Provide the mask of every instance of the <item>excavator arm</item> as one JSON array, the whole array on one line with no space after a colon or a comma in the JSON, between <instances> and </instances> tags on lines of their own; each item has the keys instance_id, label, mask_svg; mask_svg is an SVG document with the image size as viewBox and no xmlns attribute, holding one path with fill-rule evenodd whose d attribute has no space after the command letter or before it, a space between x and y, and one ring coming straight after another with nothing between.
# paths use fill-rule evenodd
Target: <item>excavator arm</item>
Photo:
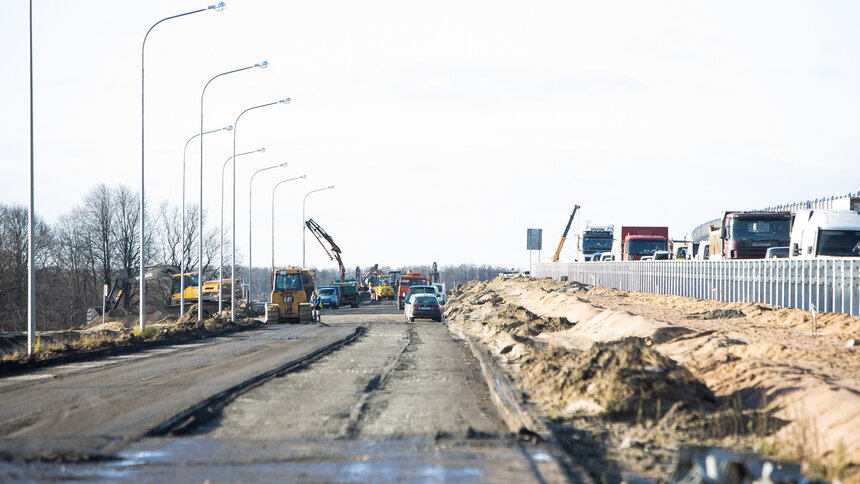
<instances>
[{"instance_id":1,"label":"excavator arm","mask_svg":"<svg viewBox=\"0 0 860 484\"><path fill-rule=\"evenodd\" d=\"M552 262L556 262L559 260L560 254L575 215L580 206L575 205L566 227L562 236L560 242L556 251L553 257Z\"/></svg>"},{"instance_id":2,"label":"excavator arm","mask_svg":"<svg viewBox=\"0 0 860 484\"><path fill-rule=\"evenodd\" d=\"M139 281L138 269L134 268L129 271L124 270L113 278L109 294L106 298L106 307L94 307L89 309L87 313L87 320L89 321L100 315L104 312L116 309L122 296L130 284ZM146 266L144 273L144 280L148 280L158 278L168 278L180 272L180 268L172 265L162 264L163 265Z\"/></svg>"},{"instance_id":3,"label":"excavator arm","mask_svg":"<svg viewBox=\"0 0 860 484\"><path fill-rule=\"evenodd\" d=\"M341 251L330 235L326 233L319 224L312 219L310 219L305 222L306 227L311 231L331 260L337 260L341 274L341 282L345 281L346 268L343 263L340 255ZM328 250L323 242L323 238L331 247L331 251Z\"/></svg>"}]
</instances>

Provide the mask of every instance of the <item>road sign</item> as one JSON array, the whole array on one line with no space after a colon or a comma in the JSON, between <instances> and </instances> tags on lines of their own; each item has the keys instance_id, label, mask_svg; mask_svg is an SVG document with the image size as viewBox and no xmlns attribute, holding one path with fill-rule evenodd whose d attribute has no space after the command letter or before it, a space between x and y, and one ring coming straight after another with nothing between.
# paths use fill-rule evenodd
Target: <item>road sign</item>
<instances>
[{"instance_id":1,"label":"road sign","mask_svg":"<svg viewBox=\"0 0 860 484\"><path fill-rule=\"evenodd\" d=\"M542 229L535 229L531 228L527 230L527 250L542 250Z\"/></svg>"}]
</instances>

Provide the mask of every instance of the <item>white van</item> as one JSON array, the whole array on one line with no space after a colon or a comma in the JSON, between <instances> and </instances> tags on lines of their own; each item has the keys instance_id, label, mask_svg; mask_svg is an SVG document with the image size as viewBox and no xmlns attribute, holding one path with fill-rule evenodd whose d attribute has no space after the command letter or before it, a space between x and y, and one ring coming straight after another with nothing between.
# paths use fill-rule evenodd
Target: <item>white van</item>
<instances>
[{"instance_id":1,"label":"white van","mask_svg":"<svg viewBox=\"0 0 860 484\"><path fill-rule=\"evenodd\" d=\"M710 241L701 241L698 246L698 250L696 251L694 259L697 260L709 260Z\"/></svg>"},{"instance_id":2,"label":"white van","mask_svg":"<svg viewBox=\"0 0 860 484\"><path fill-rule=\"evenodd\" d=\"M841 257L860 257L860 213L849 210L799 210L796 214L791 233L789 258L800 259L832 258Z\"/></svg>"},{"instance_id":3,"label":"white van","mask_svg":"<svg viewBox=\"0 0 860 484\"><path fill-rule=\"evenodd\" d=\"M440 305L444 305L446 301L446 286L444 282L438 282L433 284L437 289L437 298L440 304Z\"/></svg>"}]
</instances>

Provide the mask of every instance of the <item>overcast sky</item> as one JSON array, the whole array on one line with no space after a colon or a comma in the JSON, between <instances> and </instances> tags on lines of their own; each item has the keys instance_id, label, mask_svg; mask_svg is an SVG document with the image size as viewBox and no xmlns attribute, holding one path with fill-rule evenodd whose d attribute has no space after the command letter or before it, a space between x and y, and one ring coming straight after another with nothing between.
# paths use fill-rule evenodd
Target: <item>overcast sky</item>
<instances>
[{"instance_id":1,"label":"overcast sky","mask_svg":"<svg viewBox=\"0 0 860 484\"><path fill-rule=\"evenodd\" d=\"M290 166L260 174L253 186L254 266L267 266L271 259L272 186L283 179L307 173L309 179L281 185L276 194L276 262L281 265L301 262L301 203L306 191L334 184L336 189L309 196L307 211L340 244L346 266L477 263L527 267L526 228L544 228L543 261L551 258L574 204L582 205L576 224L667 225L677 238L726 209L748 209L860 190L860 36L858 2L540 1L311 1L233 0L220 12L206 12L162 23L151 32L146 48L146 196L152 211L162 201L180 205L182 148L200 128L200 95L206 80L219 73L267 60L271 65L215 79L205 94L204 123L207 130L231 124L243 109L289 96L294 103L252 111L243 117L237 132L238 152L266 147L266 153L240 157L237 166L238 248L248 256L249 176L257 169L285 162ZM143 35L158 19L209 5L190 0L34 0L36 211L50 223L77 204L97 182L140 188L140 54ZM5 2L0 28L0 203L26 205L29 161L27 1ZM213 221L218 219L221 164L232 154L232 133L222 132L204 137L204 205ZM198 200L199 145L193 144L188 157L188 201ZM308 238L308 266L333 267L314 239ZM564 249L562 260L572 257L572 246Z\"/></svg>"}]
</instances>

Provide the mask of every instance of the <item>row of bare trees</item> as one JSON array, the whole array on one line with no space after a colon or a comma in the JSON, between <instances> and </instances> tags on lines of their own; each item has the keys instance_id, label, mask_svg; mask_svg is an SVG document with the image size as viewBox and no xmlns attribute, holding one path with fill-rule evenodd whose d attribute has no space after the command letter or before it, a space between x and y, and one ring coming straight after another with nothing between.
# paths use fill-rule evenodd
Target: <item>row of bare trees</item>
<instances>
[{"instance_id":1,"label":"row of bare trees","mask_svg":"<svg viewBox=\"0 0 860 484\"><path fill-rule=\"evenodd\" d=\"M50 226L37 217L34 233L34 257L36 274L37 330L65 329L81 325L84 321L87 308L102 305L103 284L112 284L117 274L136 274L139 267L140 219L139 194L124 185L113 187L100 183L88 193L80 204L71 209ZM26 330L27 269L27 208L22 206L0 205L0 332ZM190 206L186 211L184 241L182 237L181 208L162 203L151 220L147 214L145 264L161 263L180 266L181 247L185 246L185 266L195 273L198 263L198 206ZM205 232L203 246L204 278L212 277L219 254L218 229ZM153 284L147 292L147 307L163 307L170 301L169 284ZM128 285L119 302L119 307L130 308L138 304L137 282ZM225 257L229 258L230 250L226 246Z\"/></svg>"}]
</instances>

